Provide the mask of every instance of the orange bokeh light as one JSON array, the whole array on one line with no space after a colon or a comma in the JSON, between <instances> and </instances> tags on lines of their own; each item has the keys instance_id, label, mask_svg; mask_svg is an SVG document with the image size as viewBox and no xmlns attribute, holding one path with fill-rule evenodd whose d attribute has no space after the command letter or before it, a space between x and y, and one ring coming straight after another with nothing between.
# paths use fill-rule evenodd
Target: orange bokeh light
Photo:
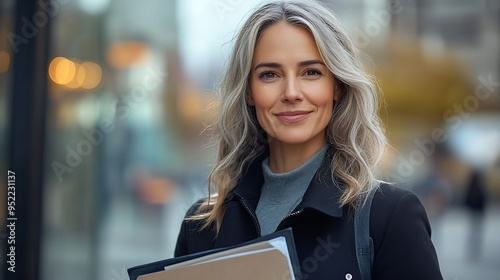
<instances>
[{"instance_id":1,"label":"orange bokeh light","mask_svg":"<svg viewBox=\"0 0 500 280\"><path fill-rule=\"evenodd\" d=\"M109 46L106 52L106 58L108 62L112 67L120 69L126 68L144 63L149 54L149 48L147 44L143 42L115 42Z\"/></svg>"},{"instance_id":2,"label":"orange bokeh light","mask_svg":"<svg viewBox=\"0 0 500 280\"><path fill-rule=\"evenodd\" d=\"M8 52L4 51L0 51L0 73L4 73L8 71L10 64L10 56Z\"/></svg>"},{"instance_id":3,"label":"orange bokeh light","mask_svg":"<svg viewBox=\"0 0 500 280\"><path fill-rule=\"evenodd\" d=\"M84 70L85 74L85 77L82 83L81 82L81 87L85 89L90 89L94 88L100 84L102 77L102 71L101 67L97 64L93 62L85 62L81 64L81 66Z\"/></svg>"},{"instance_id":4,"label":"orange bokeh light","mask_svg":"<svg viewBox=\"0 0 500 280\"><path fill-rule=\"evenodd\" d=\"M100 84L102 77L102 69L97 63L89 62L78 63L63 57L55 57L49 65L49 77L54 83L65 86L71 89L83 88L84 89L92 89L96 87Z\"/></svg>"},{"instance_id":5,"label":"orange bokeh light","mask_svg":"<svg viewBox=\"0 0 500 280\"><path fill-rule=\"evenodd\" d=\"M66 58L62 57L55 57L51 62L49 66L49 75L53 82L57 83L55 84L65 85L71 82L75 75L76 70L76 66L74 62Z\"/></svg>"}]
</instances>

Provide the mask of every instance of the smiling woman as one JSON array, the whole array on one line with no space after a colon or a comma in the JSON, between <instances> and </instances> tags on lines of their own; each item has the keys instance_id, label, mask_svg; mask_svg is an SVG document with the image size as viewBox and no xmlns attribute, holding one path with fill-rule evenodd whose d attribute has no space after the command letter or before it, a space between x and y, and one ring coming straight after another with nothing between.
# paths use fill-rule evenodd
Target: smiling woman
<instances>
[{"instance_id":1,"label":"smiling woman","mask_svg":"<svg viewBox=\"0 0 500 280\"><path fill-rule=\"evenodd\" d=\"M179 256L211 249L235 245L290 226L293 231L303 279L442 279L434 247L430 238L430 228L424 208L414 194L376 180L377 166L385 147L385 136L377 113L378 105L375 87L371 79L363 70L359 61L356 48L333 14L325 7L312 1L285 1L265 4L250 15L238 34L228 66L220 86L221 109L215 125L218 154L209 177L209 192L215 189L216 193L197 203L189 210L181 228L175 252ZM353 215L373 194L369 230L374 257L366 276L358 266ZM318 248L327 250L320 254Z\"/></svg>"}]
</instances>

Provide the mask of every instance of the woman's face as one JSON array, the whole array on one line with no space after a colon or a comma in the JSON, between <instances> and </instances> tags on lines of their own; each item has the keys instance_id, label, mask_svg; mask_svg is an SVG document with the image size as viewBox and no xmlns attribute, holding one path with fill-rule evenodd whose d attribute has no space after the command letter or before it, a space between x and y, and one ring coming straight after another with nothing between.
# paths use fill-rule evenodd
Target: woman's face
<instances>
[{"instance_id":1,"label":"woman's face","mask_svg":"<svg viewBox=\"0 0 500 280\"><path fill-rule=\"evenodd\" d=\"M336 96L334 92L335 84L334 76L326 66L319 52L313 37L306 29L283 22L279 22L267 28L263 33L256 45L251 69L249 103L255 106L258 122L267 133L271 147L275 145L290 144L302 144L314 149L319 148L325 144L325 129L332 115L333 103Z\"/></svg>"}]
</instances>

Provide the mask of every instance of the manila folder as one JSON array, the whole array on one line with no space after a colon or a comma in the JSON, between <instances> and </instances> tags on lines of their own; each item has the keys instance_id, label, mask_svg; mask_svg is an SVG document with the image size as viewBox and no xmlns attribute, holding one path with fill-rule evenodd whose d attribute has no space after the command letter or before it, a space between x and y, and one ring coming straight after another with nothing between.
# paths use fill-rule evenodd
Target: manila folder
<instances>
[{"instance_id":1,"label":"manila folder","mask_svg":"<svg viewBox=\"0 0 500 280\"><path fill-rule=\"evenodd\" d=\"M215 280L231 280L235 279L242 280L253 280L257 279L262 280L291 279L291 273L287 257L279 250L275 248L269 248L267 249L254 251L247 254L240 254L236 256L227 258L222 258L196 264L153 273L139 276L137 280L168 280L172 279L179 280L190 280L194 279Z\"/></svg>"}]
</instances>

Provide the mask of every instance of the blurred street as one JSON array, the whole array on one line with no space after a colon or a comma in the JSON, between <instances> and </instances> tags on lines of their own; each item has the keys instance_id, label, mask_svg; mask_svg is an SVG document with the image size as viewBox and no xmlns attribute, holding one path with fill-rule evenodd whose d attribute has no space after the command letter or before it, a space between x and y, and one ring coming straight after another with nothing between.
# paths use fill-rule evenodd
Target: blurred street
<instances>
[{"instance_id":1,"label":"blurred street","mask_svg":"<svg viewBox=\"0 0 500 280\"><path fill-rule=\"evenodd\" d=\"M446 280L461 280L486 279L490 280L499 279L500 275L500 240L498 237L500 230L500 205L490 205L485 213L483 239L482 246L479 248L481 252L477 260L473 261L468 258L467 247L468 235L470 231L470 225L467 213L463 208L452 208L445 213L440 224L433 228L433 238L441 265L443 276Z\"/></svg>"}]
</instances>

